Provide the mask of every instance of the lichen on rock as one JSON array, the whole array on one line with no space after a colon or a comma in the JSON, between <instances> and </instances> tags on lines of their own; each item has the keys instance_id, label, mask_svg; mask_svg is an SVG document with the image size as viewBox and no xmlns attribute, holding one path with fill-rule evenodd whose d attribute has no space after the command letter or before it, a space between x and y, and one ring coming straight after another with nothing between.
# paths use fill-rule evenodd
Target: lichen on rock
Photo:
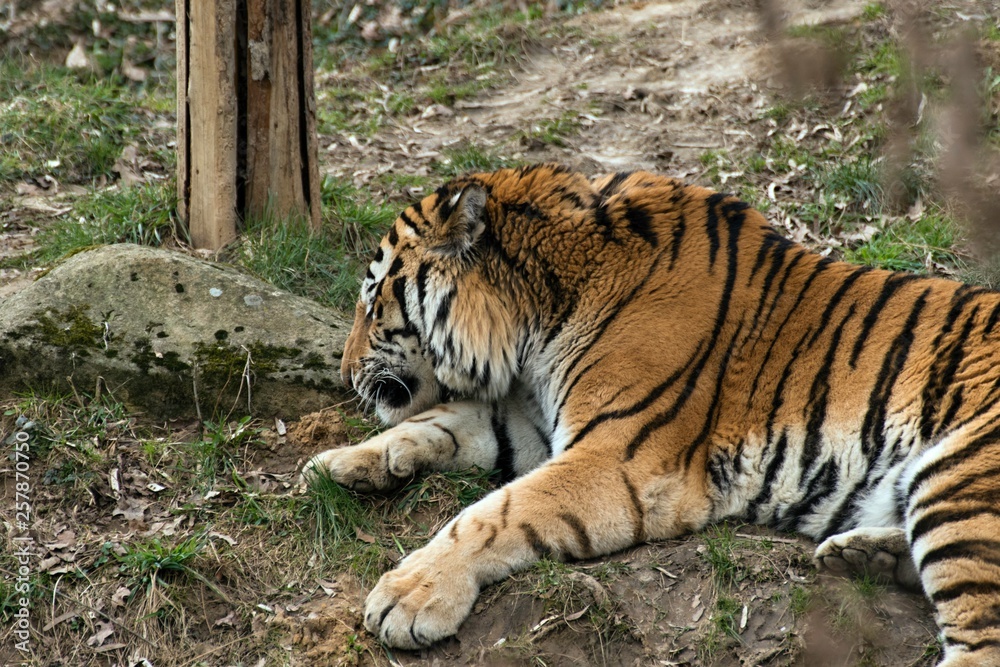
<instances>
[{"instance_id":1,"label":"lichen on rock","mask_svg":"<svg viewBox=\"0 0 1000 667\"><path fill-rule=\"evenodd\" d=\"M203 261L178 253L131 245L113 245L75 254L25 289L0 302L0 393L43 387L92 387L99 377L115 395L154 414L168 416L211 414L215 411L293 417L320 408L342 398L338 369L350 323L340 314L307 299L286 293L228 266Z\"/></svg>"}]
</instances>

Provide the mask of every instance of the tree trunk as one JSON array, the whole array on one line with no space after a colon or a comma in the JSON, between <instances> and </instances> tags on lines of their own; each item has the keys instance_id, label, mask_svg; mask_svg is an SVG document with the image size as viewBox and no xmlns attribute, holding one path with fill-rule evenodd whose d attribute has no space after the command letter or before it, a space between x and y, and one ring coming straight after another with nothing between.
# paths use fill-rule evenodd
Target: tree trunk
<instances>
[{"instance_id":1,"label":"tree trunk","mask_svg":"<svg viewBox=\"0 0 1000 667\"><path fill-rule=\"evenodd\" d=\"M278 218L297 215L306 217L315 229L319 224L319 186L309 0L177 0L178 209L195 247L217 249L236 238L241 220L269 212Z\"/></svg>"}]
</instances>

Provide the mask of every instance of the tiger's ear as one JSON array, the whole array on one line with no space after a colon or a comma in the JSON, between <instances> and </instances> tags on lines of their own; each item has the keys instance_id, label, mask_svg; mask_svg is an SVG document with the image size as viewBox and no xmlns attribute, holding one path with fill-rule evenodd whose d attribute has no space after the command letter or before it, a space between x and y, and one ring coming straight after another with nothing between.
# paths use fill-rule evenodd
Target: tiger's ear
<instances>
[{"instance_id":1,"label":"tiger's ear","mask_svg":"<svg viewBox=\"0 0 1000 667\"><path fill-rule=\"evenodd\" d=\"M485 229L485 221L484 216L487 197L485 190L477 184L469 184L440 204L439 212L442 218L436 239L435 250L448 255L460 255L472 248Z\"/></svg>"}]
</instances>

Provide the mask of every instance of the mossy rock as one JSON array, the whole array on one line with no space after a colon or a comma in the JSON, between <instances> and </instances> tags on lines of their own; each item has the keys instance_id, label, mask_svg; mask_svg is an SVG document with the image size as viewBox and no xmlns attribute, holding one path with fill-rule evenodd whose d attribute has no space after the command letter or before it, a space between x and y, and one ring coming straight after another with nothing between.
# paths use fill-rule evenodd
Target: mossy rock
<instances>
[{"instance_id":1,"label":"mossy rock","mask_svg":"<svg viewBox=\"0 0 1000 667\"><path fill-rule=\"evenodd\" d=\"M76 254L21 291L0 302L0 396L36 388L93 391L99 378L119 398L161 417L245 415L294 417L344 399L338 370L350 322L344 316L307 299L292 295L225 265L200 260L179 253L126 244L107 246Z\"/></svg>"}]
</instances>

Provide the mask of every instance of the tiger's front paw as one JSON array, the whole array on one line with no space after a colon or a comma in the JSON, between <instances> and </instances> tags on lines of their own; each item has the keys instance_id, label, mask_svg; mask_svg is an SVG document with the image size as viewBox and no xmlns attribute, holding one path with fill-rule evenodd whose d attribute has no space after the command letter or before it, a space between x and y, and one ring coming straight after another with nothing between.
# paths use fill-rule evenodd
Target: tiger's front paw
<instances>
[{"instance_id":1,"label":"tiger's front paw","mask_svg":"<svg viewBox=\"0 0 1000 667\"><path fill-rule=\"evenodd\" d=\"M479 588L470 570L445 558L435 556L425 547L404 560L397 569L386 573L368 596L365 607L365 627L387 645L403 649L419 649L456 633L460 625L468 616L479 593Z\"/></svg>"},{"instance_id":2,"label":"tiger's front paw","mask_svg":"<svg viewBox=\"0 0 1000 667\"><path fill-rule=\"evenodd\" d=\"M311 458L305 465L300 476L300 483L310 483L315 476L324 475L341 485L356 491L365 492L390 490L398 487L413 476L418 471L417 444L408 438L401 438L391 430L360 444L327 450Z\"/></svg>"}]
</instances>

